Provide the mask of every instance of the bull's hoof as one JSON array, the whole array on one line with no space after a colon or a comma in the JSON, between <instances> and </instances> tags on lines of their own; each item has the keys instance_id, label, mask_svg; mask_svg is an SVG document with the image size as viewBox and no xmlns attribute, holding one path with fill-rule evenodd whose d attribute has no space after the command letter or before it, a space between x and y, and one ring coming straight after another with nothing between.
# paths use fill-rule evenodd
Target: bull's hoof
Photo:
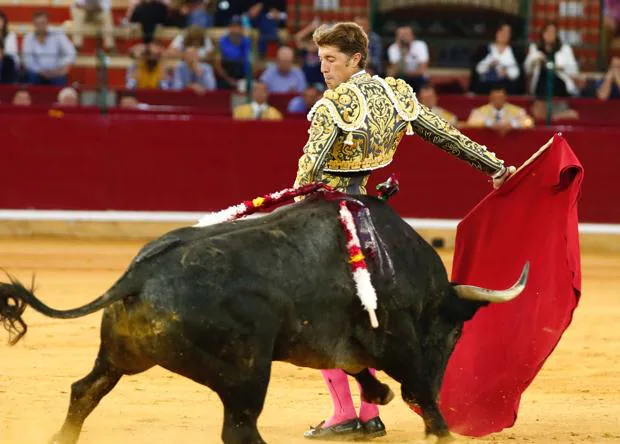
<instances>
[{"instance_id":1,"label":"bull's hoof","mask_svg":"<svg viewBox=\"0 0 620 444\"><path fill-rule=\"evenodd\" d=\"M364 401L370 403L380 405L386 405L393 400L395 396L393 392L387 384L380 384L380 389L375 392L371 393L363 390L362 397Z\"/></svg>"},{"instance_id":2,"label":"bull's hoof","mask_svg":"<svg viewBox=\"0 0 620 444\"><path fill-rule=\"evenodd\" d=\"M438 436L434 434L431 433L426 436L425 443L427 444L431 443L442 444L446 444L456 442L456 438L455 438L450 434L449 433L446 435L442 436Z\"/></svg>"},{"instance_id":3,"label":"bull's hoof","mask_svg":"<svg viewBox=\"0 0 620 444\"><path fill-rule=\"evenodd\" d=\"M48 444L72 444L76 442L75 440L66 439L68 438L61 433L57 433L49 440Z\"/></svg>"}]
</instances>

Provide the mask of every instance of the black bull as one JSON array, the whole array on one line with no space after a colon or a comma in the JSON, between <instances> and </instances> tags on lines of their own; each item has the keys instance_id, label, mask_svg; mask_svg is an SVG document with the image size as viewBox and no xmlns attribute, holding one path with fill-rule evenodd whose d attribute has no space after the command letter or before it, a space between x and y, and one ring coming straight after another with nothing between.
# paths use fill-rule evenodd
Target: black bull
<instances>
[{"instance_id":1,"label":"black bull","mask_svg":"<svg viewBox=\"0 0 620 444\"><path fill-rule=\"evenodd\" d=\"M17 281L0 285L0 319L13 334L23 323L21 316L26 304L45 315L56 318L76 318L103 309L100 348L92 372L72 385L70 405L64 425L52 442L76 443L85 419L122 376L139 373L158 365L209 387L219 395L225 409L222 438L225 443L264 443L256 427L270 379L271 363L276 360L313 368L342 368L361 382L366 400L384 404L393 397L388 387L372 377L366 368L381 369L401 384L403 401L421 409L427 433L449 440L449 431L436 402L447 363L464 324L486 303L513 299L523 288L527 274L526 268L518 283L509 290L495 291L451 284L436 252L386 204L372 197L362 197L372 216L372 220L392 262L393 273L380 273L369 260L369 267L377 293L379 328L373 329L359 301L348 264L344 233L338 219L338 203L313 198L263 217L200 228L189 227L174 231L146 245L111 289L92 302L75 310L59 311L48 307Z\"/></svg>"}]
</instances>

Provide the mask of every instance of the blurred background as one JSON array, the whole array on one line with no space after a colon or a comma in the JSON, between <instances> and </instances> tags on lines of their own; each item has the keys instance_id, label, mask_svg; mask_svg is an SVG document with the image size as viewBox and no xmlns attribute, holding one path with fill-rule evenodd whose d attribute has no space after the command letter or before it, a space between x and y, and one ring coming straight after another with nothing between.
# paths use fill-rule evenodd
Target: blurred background
<instances>
[{"instance_id":1,"label":"blurred background","mask_svg":"<svg viewBox=\"0 0 620 444\"><path fill-rule=\"evenodd\" d=\"M612 0L282 0L260 1L222 0L0 0L0 149L5 167L0 179L0 207L6 210L0 220L45 218L45 213L19 213L25 210L149 212L148 219L166 212L199 212L217 210L247 198L291 186L307 133L306 114L325 89L312 33L320 24L355 20L370 36L370 73L403 78L415 89L420 101L509 162L520 164L557 132L563 133L586 167L586 179L581 207L582 221L593 223L620 223L620 205L603 197L620 192L620 177L614 171L620 160L618 120L620 113L620 1ZM401 178L402 190L393 203L404 216L425 219L460 219L490 189L484 177L416 137L406 137L392 166L374 175L378 182L394 171ZM58 213L61 220L79 217Z\"/></svg>"}]
</instances>

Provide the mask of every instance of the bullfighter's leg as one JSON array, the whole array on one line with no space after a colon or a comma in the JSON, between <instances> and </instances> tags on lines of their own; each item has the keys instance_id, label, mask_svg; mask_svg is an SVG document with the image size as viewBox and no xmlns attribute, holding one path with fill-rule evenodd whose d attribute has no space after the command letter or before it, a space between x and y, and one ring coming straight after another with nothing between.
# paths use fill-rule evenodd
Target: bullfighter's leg
<instances>
[{"instance_id":1,"label":"bullfighter's leg","mask_svg":"<svg viewBox=\"0 0 620 444\"><path fill-rule=\"evenodd\" d=\"M358 383L361 399L359 414L358 415L363 427L365 438L368 439L380 437L386 435L386 428L379 416L379 409L377 404L384 405L388 404L394 397L394 393L387 385L380 382L375 377L376 373L376 369L366 369L355 376Z\"/></svg>"},{"instance_id":2,"label":"bullfighter's leg","mask_svg":"<svg viewBox=\"0 0 620 444\"><path fill-rule=\"evenodd\" d=\"M51 444L73 444L77 442L84 422L87 417L95 408L103 397L113 389L124 373L112 365L111 365L105 352L101 349L95 363L93 370L84 378L71 385L71 395L69 409L64 423L60 431L51 440Z\"/></svg>"},{"instance_id":3,"label":"bullfighter's leg","mask_svg":"<svg viewBox=\"0 0 620 444\"><path fill-rule=\"evenodd\" d=\"M330 440L340 439L344 440L348 440L362 437L362 427L356 413L351 394L347 375L343 370L337 369L330 369L328 370L321 370L322 375L329 390L333 406L333 414L330 418L305 432L304 436L309 439Z\"/></svg>"}]
</instances>

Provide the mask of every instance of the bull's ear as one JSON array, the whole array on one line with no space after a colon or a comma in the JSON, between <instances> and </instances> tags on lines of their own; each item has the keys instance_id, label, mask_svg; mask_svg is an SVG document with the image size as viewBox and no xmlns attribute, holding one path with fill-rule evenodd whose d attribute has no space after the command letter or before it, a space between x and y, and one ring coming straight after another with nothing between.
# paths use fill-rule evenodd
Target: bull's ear
<instances>
[{"instance_id":1,"label":"bull's ear","mask_svg":"<svg viewBox=\"0 0 620 444\"><path fill-rule=\"evenodd\" d=\"M488 305L489 301L476 301L461 299L457 294L452 285L450 285L446 290L446 294L440 307L440 314L447 319L453 322L465 322L473 318L477 311L479 309Z\"/></svg>"}]
</instances>

